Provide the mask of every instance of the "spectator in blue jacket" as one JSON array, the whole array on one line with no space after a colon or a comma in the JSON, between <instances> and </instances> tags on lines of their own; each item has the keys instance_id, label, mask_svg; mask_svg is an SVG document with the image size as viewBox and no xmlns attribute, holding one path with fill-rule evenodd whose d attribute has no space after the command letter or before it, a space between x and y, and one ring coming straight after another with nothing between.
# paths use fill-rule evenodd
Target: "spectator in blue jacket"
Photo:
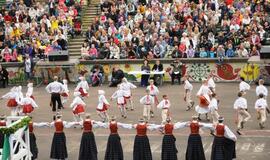
<instances>
[{"instance_id":1,"label":"spectator in blue jacket","mask_svg":"<svg viewBox=\"0 0 270 160\"><path fill-rule=\"evenodd\" d=\"M208 57L208 53L206 52L204 47L203 46L200 50L200 58L207 58Z\"/></svg>"},{"instance_id":2,"label":"spectator in blue jacket","mask_svg":"<svg viewBox=\"0 0 270 160\"><path fill-rule=\"evenodd\" d=\"M228 44L228 48L225 54L227 58L228 57L234 57L235 55L235 53L233 49L232 44Z\"/></svg>"}]
</instances>

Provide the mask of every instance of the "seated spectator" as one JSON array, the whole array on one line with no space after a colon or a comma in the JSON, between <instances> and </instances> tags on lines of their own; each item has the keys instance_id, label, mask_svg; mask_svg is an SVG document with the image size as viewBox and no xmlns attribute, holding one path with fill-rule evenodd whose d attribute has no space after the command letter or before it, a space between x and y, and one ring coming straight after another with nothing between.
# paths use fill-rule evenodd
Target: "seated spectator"
<instances>
[{"instance_id":1,"label":"seated spectator","mask_svg":"<svg viewBox=\"0 0 270 160\"><path fill-rule=\"evenodd\" d=\"M217 57L220 63L221 62L224 60L225 55L225 51L222 45L219 45L216 52Z\"/></svg>"},{"instance_id":2,"label":"seated spectator","mask_svg":"<svg viewBox=\"0 0 270 160\"><path fill-rule=\"evenodd\" d=\"M243 44L240 44L240 45L236 52L237 53L239 57L248 57L248 53L249 54L247 50L248 49L245 49Z\"/></svg>"},{"instance_id":3,"label":"seated spectator","mask_svg":"<svg viewBox=\"0 0 270 160\"><path fill-rule=\"evenodd\" d=\"M57 41L54 41L52 46L51 46L53 51L57 51L62 50L62 48L58 43Z\"/></svg>"},{"instance_id":4,"label":"seated spectator","mask_svg":"<svg viewBox=\"0 0 270 160\"><path fill-rule=\"evenodd\" d=\"M98 58L98 52L96 48L95 49L95 44L91 44L91 48L89 50L89 55L91 59L94 59Z\"/></svg>"},{"instance_id":5,"label":"seated spectator","mask_svg":"<svg viewBox=\"0 0 270 160\"><path fill-rule=\"evenodd\" d=\"M160 62L158 59L152 68L152 71L160 72L163 71L163 66ZM155 74L153 77L155 85L158 85L156 86L160 85L163 77L163 75L159 74Z\"/></svg>"},{"instance_id":6,"label":"seated spectator","mask_svg":"<svg viewBox=\"0 0 270 160\"><path fill-rule=\"evenodd\" d=\"M91 77L90 78L92 86L98 86L102 85L103 80L104 70L102 66L103 65L97 64L93 65L93 66L91 70L91 75L90 75Z\"/></svg>"},{"instance_id":7,"label":"seated spectator","mask_svg":"<svg viewBox=\"0 0 270 160\"><path fill-rule=\"evenodd\" d=\"M4 49L2 49L1 53L2 61L5 62L10 62L11 58L12 51L8 46L6 43Z\"/></svg>"},{"instance_id":8,"label":"seated spectator","mask_svg":"<svg viewBox=\"0 0 270 160\"><path fill-rule=\"evenodd\" d=\"M114 43L113 43L111 47L110 45L110 57L109 55L110 59L119 59L120 57L120 50L118 46Z\"/></svg>"},{"instance_id":9,"label":"seated spectator","mask_svg":"<svg viewBox=\"0 0 270 160\"><path fill-rule=\"evenodd\" d=\"M111 81L109 85L109 87L115 87L122 82L122 80L124 77L124 72L118 67L114 67L112 71L112 76Z\"/></svg>"},{"instance_id":10,"label":"seated spectator","mask_svg":"<svg viewBox=\"0 0 270 160\"><path fill-rule=\"evenodd\" d=\"M226 57L234 57L235 55L234 51L232 47L232 44L228 44L228 48L225 54Z\"/></svg>"},{"instance_id":11,"label":"seated spectator","mask_svg":"<svg viewBox=\"0 0 270 160\"><path fill-rule=\"evenodd\" d=\"M80 35L82 30L81 27L81 21L77 19L76 21L75 19L74 25L74 29L75 35Z\"/></svg>"},{"instance_id":12,"label":"seated spectator","mask_svg":"<svg viewBox=\"0 0 270 160\"><path fill-rule=\"evenodd\" d=\"M251 52L250 53L250 57L253 56L259 56L260 54L256 46L253 46Z\"/></svg>"},{"instance_id":13,"label":"seated spectator","mask_svg":"<svg viewBox=\"0 0 270 160\"><path fill-rule=\"evenodd\" d=\"M200 50L200 56L199 54L200 58L207 58L208 57L208 53L206 52L204 47L203 46Z\"/></svg>"},{"instance_id":14,"label":"seated spectator","mask_svg":"<svg viewBox=\"0 0 270 160\"><path fill-rule=\"evenodd\" d=\"M175 60L174 61L171 65L172 67L170 74L171 76L171 83L173 86L176 78L180 86L181 82L182 70L182 63L177 59Z\"/></svg>"},{"instance_id":15,"label":"seated spectator","mask_svg":"<svg viewBox=\"0 0 270 160\"><path fill-rule=\"evenodd\" d=\"M193 58L195 54L195 51L192 45L190 45L186 52L187 56L187 58Z\"/></svg>"},{"instance_id":16,"label":"seated spectator","mask_svg":"<svg viewBox=\"0 0 270 160\"><path fill-rule=\"evenodd\" d=\"M84 59L88 59L89 57L89 47L87 42L84 42L81 48L81 57Z\"/></svg>"}]
</instances>

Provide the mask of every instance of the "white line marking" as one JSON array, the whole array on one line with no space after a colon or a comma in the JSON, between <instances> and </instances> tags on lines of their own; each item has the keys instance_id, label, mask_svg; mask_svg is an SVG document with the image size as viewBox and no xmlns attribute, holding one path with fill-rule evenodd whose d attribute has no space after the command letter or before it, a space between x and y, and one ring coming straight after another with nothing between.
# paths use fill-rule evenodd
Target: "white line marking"
<instances>
[{"instance_id":1,"label":"white line marking","mask_svg":"<svg viewBox=\"0 0 270 160\"><path fill-rule=\"evenodd\" d=\"M134 142L132 141L128 141L128 143L126 143L125 148L125 152L133 152L133 148Z\"/></svg>"},{"instance_id":2,"label":"white line marking","mask_svg":"<svg viewBox=\"0 0 270 160\"><path fill-rule=\"evenodd\" d=\"M97 145L98 151L101 152L105 151L107 146L107 141L102 141L100 145L98 143Z\"/></svg>"},{"instance_id":3,"label":"white line marking","mask_svg":"<svg viewBox=\"0 0 270 160\"><path fill-rule=\"evenodd\" d=\"M259 153L264 151L265 143L259 143L261 144L257 144L254 149L253 152Z\"/></svg>"},{"instance_id":4,"label":"white line marking","mask_svg":"<svg viewBox=\"0 0 270 160\"><path fill-rule=\"evenodd\" d=\"M210 152L212 149L212 143L213 145L212 141L209 146L205 151L205 153Z\"/></svg>"},{"instance_id":5,"label":"white line marking","mask_svg":"<svg viewBox=\"0 0 270 160\"><path fill-rule=\"evenodd\" d=\"M161 144L158 142L153 142L151 143L150 141L150 145L152 153L156 152L154 151L158 149Z\"/></svg>"},{"instance_id":6,"label":"white line marking","mask_svg":"<svg viewBox=\"0 0 270 160\"><path fill-rule=\"evenodd\" d=\"M243 143L241 149L241 150L245 151L248 151L251 145L251 143Z\"/></svg>"}]
</instances>

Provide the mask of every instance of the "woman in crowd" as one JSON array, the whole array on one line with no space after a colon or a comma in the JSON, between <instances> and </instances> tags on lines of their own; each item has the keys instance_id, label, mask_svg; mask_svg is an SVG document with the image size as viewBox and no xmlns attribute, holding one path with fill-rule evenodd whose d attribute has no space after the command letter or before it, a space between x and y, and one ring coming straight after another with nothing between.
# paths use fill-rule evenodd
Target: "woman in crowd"
<instances>
[{"instance_id":1,"label":"woman in crowd","mask_svg":"<svg viewBox=\"0 0 270 160\"><path fill-rule=\"evenodd\" d=\"M148 59L147 61L145 58L144 63L141 67L141 71L145 72L146 74L143 74L141 76L141 85L142 87L146 87L148 84L148 80L150 76L149 74L146 73L151 73L150 72L150 67L148 63Z\"/></svg>"}]
</instances>

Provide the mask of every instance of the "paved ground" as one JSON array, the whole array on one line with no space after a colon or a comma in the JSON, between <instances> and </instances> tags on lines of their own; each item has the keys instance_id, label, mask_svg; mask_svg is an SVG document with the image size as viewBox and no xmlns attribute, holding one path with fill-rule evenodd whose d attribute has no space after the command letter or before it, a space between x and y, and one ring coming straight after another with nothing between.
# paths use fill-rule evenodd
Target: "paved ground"
<instances>
[{"instance_id":1,"label":"paved ground","mask_svg":"<svg viewBox=\"0 0 270 160\"><path fill-rule=\"evenodd\" d=\"M251 89L246 96L248 98L249 110L252 116L251 120L247 124L245 130L243 131L244 135L240 137L238 135L237 148L237 160L264 160L269 158L270 152L270 131L269 120L267 120L266 127L264 130L259 130L256 118L256 113L254 109L254 104L256 99L255 94L255 85ZM234 113L232 106L235 99L238 88L238 84L230 83L218 83L217 88L218 97L220 100L220 114L225 117L225 123L235 132ZM173 121L185 121L189 120L191 116L195 114L195 111L185 111L185 104L183 100L184 91L182 86L177 85L173 86L169 85L165 85L160 88L160 98L162 94L168 94L172 104L172 113ZM34 111L33 115L35 121L40 122L48 121L49 123L52 119L51 110L49 106L49 95L45 92L44 87L34 88L35 97L40 107ZM45 160L49 159L50 147L53 134L53 129L43 128L35 128L35 132L39 149L39 160ZM81 134L81 129L70 128L65 130L67 138L67 146L70 160L77 160ZM144 88L137 88L133 93L136 110L132 112L128 112L128 118L126 119L119 118L118 120L124 123L137 123L138 117L142 115L142 106L137 102L144 92ZM98 88L90 88L91 92L90 93L91 97L87 98L86 101L88 105L86 111L92 114L93 119L99 120L95 110L97 102L97 90L101 88L105 90L108 98L117 88L109 88L106 86ZM122 143L124 151L125 160L132 160L133 143L135 134L134 130L131 131L122 129L119 132L122 139ZM162 135L157 132L149 132L148 131L154 160L160 160L161 150ZM99 154L98 153L99 159L103 159L109 131L104 129L95 129L95 133ZM175 130L175 134L177 141L177 145L179 152L179 159L184 159L187 141L188 129ZM202 133L204 147L207 159L210 159L211 145L213 137L209 136L209 131L205 130L203 134ZM64 121L73 121L71 110L67 105L63 112L62 111ZM119 117L119 113L116 107L115 102L111 102L112 106L109 111L109 114L113 114ZM160 123L161 119L159 110L157 110L155 118L151 119L150 123ZM10 114L5 106L6 100L1 101L0 113ZM199 87L199 84L194 84L194 90L193 94L195 94ZM0 95L2 95L8 91L8 89L0 89ZM71 92L74 88L74 86L70 86ZM67 104L71 103L72 98L71 97ZM26 89L24 86L24 92Z\"/></svg>"}]
</instances>

